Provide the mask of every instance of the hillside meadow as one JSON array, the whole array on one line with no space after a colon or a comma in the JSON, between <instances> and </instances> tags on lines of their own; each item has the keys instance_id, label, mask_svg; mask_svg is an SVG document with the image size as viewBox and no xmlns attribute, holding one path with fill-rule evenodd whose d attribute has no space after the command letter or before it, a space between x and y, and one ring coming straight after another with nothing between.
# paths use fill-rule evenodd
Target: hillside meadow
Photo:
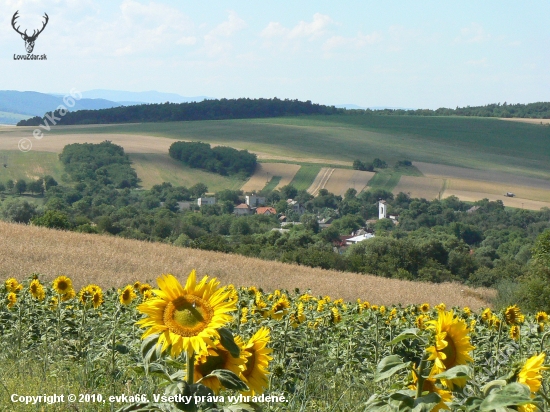
<instances>
[{"instance_id":1,"label":"hillside meadow","mask_svg":"<svg viewBox=\"0 0 550 412\"><path fill-rule=\"evenodd\" d=\"M293 290L297 288L303 291L310 289L313 295L327 295L352 301L360 298L378 304L441 303L479 308L487 305L494 292L486 289L473 289L457 284L438 284L404 281L373 276L319 269L214 252L184 248L158 243L152 243L106 236L59 231L38 227L0 222L0 281L10 277L25 278L32 273L41 273L49 282L59 275L71 276L76 286L80 287L88 283L96 283L104 288L121 287L138 279L145 281L153 280L161 273L172 273L180 278L194 269L202 273L218 277L223 283L231 283L237 286L256 286L268 291L276 289Z\"/></svg>"}]
</instances>

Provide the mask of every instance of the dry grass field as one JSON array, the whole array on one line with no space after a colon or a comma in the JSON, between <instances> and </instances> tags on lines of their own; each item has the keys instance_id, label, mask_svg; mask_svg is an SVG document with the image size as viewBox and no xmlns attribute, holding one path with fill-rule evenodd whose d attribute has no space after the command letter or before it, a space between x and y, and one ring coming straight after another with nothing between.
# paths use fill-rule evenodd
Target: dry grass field
<instances>
[{"instance_id":1,"label":"dry grass field","mask_svg":"<svg viewBox=\"0 0 550 412\"><path fill-rule=\"evenodd\" d=\"M396 187L394 189L392 193L397 194L401 192L409 194L413 198L423 198L428 200L432 200L438 197L443 188L444 180L440 178L410 176L402 175Z\"/></svg>"},{"instance_id":2,"label":"dry grass field","mask_svg":"<svg viewBox=\"0 0 550 412\"><path fill-rule=\"evenodd\" d=\"M502 196L508 192L512 192L519 198L539 201L544 202L550 202L550 186L547 191L539 188L534 188L530 186L516 185L475 180L461 179L453 179L448 179L448 190L452 190L478 192Z\"/></svg>"},{"instance_id":3,"label":"dry grass field","mask_svg":"<svg viewBox=\"0 0 550 412\"><path fill-rule=\"evenodd\" d=\"M542 125L546 125L550 124L550 119L537 119L517 118L503 118L499 120L501 120L518 122Z\"/></svg>"},{"instance_id":4,"label":"dry grass field","mask_svg":"<svg viewBox=\"0 0 550 412\"><path fill-rule=\"evenodd\" d=\"M244 192L261 191L274 176L280 176L281 180L275 188L277 189L286 185L290 184L296 174L300 168L300 165L281 163L258 163L254 174L241 188Z\"/></svg>"},{"instance_id":5,"label":"dry grass field","mask_svg":"<svg viewBox=\"0 0 550 412\"><path fill-rule=\"evenodd\" d=\"M550 209L550 202L545 202L515 197L507 197L503 195L497 195L484 192L466 191L451 189L447 189L441 197L457 196L460 200L474 202L486 198L492 201L501 200L505 206L517 208L522 208L532 210L539 210L545 207Z\"/></svg>"},{"instance_id":6,"label":"dry grass field","mask_svg":"<svg viewBox=\"0 0 550 412\"><path fill-rule=\"evenodd\" d=\"M354 188L359 193L365 188L370 180L376 173L348 169L328 168L322 168L313 183L308 190L309 193L316 196L320 189L326 189L331 193L343 196L349 188Z\"/></svg>"},{"instance_id":7,"label":"dry grass field","mask_svg":"<svg viewBox=\"0 0 550 412\"><path fill-rule=\"evenodd\" d=\"M433 305L442 302L449 306L460 305L476 309L488 305L487 300L493 296L493 291L486 289L473 289L457 284L434 284L403 281L372 276L324 270L213 252L182 248L159 243L152 243L113 237L51 230L44 228L0 222L0 282L12 276L22 279L35 272L44 275L44 281L50 281L60 274L71 276L77 288L89 283L95 283L105 288L123 286L136 280L153 280L162 273L171 273L183 280L194 267L200 276L207 274L218 277L223 284L232 283L238 286L255 285L269 291L278 288L293 290L297 287L304 291L310 289L314 295L327 295L352 301L359 298L380 304L428 302Z\"/></svg>"}]
</instances>

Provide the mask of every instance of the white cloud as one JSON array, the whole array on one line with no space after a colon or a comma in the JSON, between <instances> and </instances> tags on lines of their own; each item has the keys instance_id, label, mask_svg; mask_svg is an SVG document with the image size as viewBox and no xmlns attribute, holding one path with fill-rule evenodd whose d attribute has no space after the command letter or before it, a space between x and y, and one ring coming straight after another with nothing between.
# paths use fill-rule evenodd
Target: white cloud
<instances>
[{"instance_id":1,"label":"white cloud","mask_svg":"<svg viewBox=\"0 0 550 412\"><path fill-rule=\"evenodd\" d=\"M360 33L353 37L335 36L331 37L325 41L322 48L326 51L330 51L336 49L346 49L344 48L360 49L368 45L371 45L380 42L382 39L382 35L377 32L373 32L372 34L364 35Z\"/></svg>"},{"instance_id":2,"label":"white cloud","mask_svg":"<svg viewBox=\"0 0 550 412\"><path fill-rule=\"evenodd\" d=\"M330 16L319 13L315 13L311 22L300 21L297 25L292 28L288 28L277 22L270 22L266 28L261 33L261 37L268 38L282 37L290 40L293 39L306 38L312 40L326 34L326 29L334 23Z\"/></svg>"},{"instance_id":3,"label":"white cloud","mask_svg":"<svg viewBox=\"0 0 550 412\"><path fill-rule=\"evenodd\" d=\"M455 38L455 42L460 43L479 43L484 42L490 39L491 37L484 29L480 24L476 23L471 23L470 26L461 29L459 36Z\"/></svg>"},{"instance_id":4,"label":"white cloud","mask_svg":"<svg viewBox=\"0 0 550 412\"><path fill-rule=\"evenodd\" d=\"M231 37L236 33L247 27L246 22L238 16L236 12L232 11L228 11L228 19L218 25L204 36L204 51L210 56L225 54L234 47L229 38Z\"/></svg>"}]
</instances>

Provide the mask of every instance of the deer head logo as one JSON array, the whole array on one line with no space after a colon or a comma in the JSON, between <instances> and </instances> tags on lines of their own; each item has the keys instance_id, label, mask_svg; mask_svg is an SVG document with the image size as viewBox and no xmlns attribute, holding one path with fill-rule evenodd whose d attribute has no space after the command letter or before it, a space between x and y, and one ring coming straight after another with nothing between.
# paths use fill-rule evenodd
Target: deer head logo
<instances>
[{"instance_id":1,"label":"deer head logo","mask_svg":"<svg viewBox=\"0 0 550 412\"><path fill-rule=\"evenodd\" d=\"M17 33L21 35L21 36L25 42L25 46L28 53L32 53L34 48L35 42L40 33L42 32L48 23L49 19L48 15L45 12L43 27L39 30L34 30L32 35L30 37L27 33L26 29L24 33L19 30L20 26L16 27L16 21L18 17L18 10L13 16L12 21L12 26Z\"/></svg>"}]
</instances>

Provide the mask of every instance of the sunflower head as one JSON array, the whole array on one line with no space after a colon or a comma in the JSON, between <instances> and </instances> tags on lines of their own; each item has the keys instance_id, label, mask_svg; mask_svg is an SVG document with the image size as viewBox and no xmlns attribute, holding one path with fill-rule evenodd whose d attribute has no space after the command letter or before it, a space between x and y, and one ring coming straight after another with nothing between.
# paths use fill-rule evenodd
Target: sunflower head
<instances>
[{"instance_id":1,"label":"sunflower head","mask_svg":"<svg viewBox=\"0 0 550 412\"><path fill-rule=\"evenodd\" d=\"M463 365L473 361L469 354L474 348L470 342L469 331L464 320L455 316L453 311L439 311L437 320L427 321L428 326L427 329L433 331L435 340L434 345L426 349L430 354L429 360L434 361L433 372L436 374L441 373L457 365ZM466 383L466 379L451 380L442 380L444 385L452 389L454 383L461 388Z\"/></svg>"},{"instance_id":2,"label":"sunflower head","mask_svg":"<svg viewBox=\"0 0 550 412\"><path fill-rule=\"evenodd\" d=\"M492 319L493 315L491 310L489 309L491 308L487 308L482 312L481 317L481 318L484 322L488 322Z\"/></svg>"},{"instance_id":3,"label":"sunflower head","mask_svg":"<svg viewBox=\"0 0 550 412\"><path fill-rule=\"evenodd\" d=\"M520 337L520 328L516 325L512 325L509 332L511 339L515 340L517 341Z\"/></svg>"},{"instance_id":4,"label":"sunflower head","mask_svg":"<svg viewBox=\"0 0 550 412\"><path fill-rule=\"evenodd\" d=\"M134 290L139 291L141 287L142 283L140 281L136 281L133 285L133 289L136 289Z\"/></svg>"},{"instance_id":5,"label":"sunflower head","mask_svg":"<svg viewBox=\"0 0 550 412\"><path fill-rule=\"evenodd\" d=\"M23 286L14 278L12 278L14 277L10 278L5 281L5 285L8 293L15 293L21 290Z\"/></svg>"},{"instance_id":6,"label":"sunflower head","mask_svg":"<svg viewBox=\"0 0 550 412\"><path fill-rule=\"evenodd\" d=\"M53 282L52 286L55 291L60 295L64 295L73 289L72 283L71 279L65 276L58 276Z\"/></svg>"},{"instance_id":7,"label":"sunflower head","mask_svg":"<svg viewBox=\"0 0 550 412\"><path fill-rule=\"evenodd\" d=\"M508 307L507 307L504 313L505 319L507 324L512 325L516 325L520 324L524 322L524 314L523 316L520 309L517 305L513 305Z\"/></svg>"},{"instance_id":8,"label":"sunflower head","mask_svg":"<svg viewBox=\"0 0 550 412\"><path fill-rule=\"evenodd\" d=\"M541 384L542 376L541 371L549 369L549 368L544 366L545 357L545 353L543 351L540 355L535 355L528 359L522 367L520 371L517 376L517 382L527 385L530 389L531 393L535 393L539 391Z\"/></svg>"},{"instance_id":9,"label":"sunflower head","mask_svg":"<svg viewBox=\"0 0 550 412\"><path fill-rule=\"evenodd\" d=\"M420 305L420 311L424 313L426 313L430 310L430 306L429 303L422 303L424 304Z\"/></svg>"},{"instance_id":10,"label":"sunflower head","mask_svg":"<svg viewBox=\"0 0 550 412\"><path fill-rule=\"evenodd\" d=\"M439 304L434 307L437 311L445 311L446 309L446 305L443 303L441 303Z\"/></svg>"},{"instance_id":11,"label":"sunflower head","mask_svg":"<svg viewBox=\"0 0 550 412\"><path fill-rule=\"evenodd\" d=\"M145 293L145 292L153 290L151 285L147 283L142 283L144 284L141 284L138 290L143 296Z\"/></svg>"},{"instance_id":12,"label":"sunflower head","mask_svg":"<svg viewBox=\"0 0 550 412\"><path fill-rule=\"evenodd\" d=\"M72 288L65 293L66 294L61 295L61 301L64 302L65 302L72 299L76 296L76 292Z\"/></svg>"},{"instance_id":13,"label":"sunflower head","mask_svg":"<svg viewBox=\"0 0 550 412\"><path fill-rule=\"evenodd\" d=\"M136 324L148 329L141 338L154 334L160 334L158 343L162 345L162 350L166 351L170 347L172 357L176 357L184 350L191 356L193 352L200 353L207 350L207 346L213 346L212 338L219 338L218 328L222 327L233 319L228 313L236 310L236 301L230 297L230 291L225 288L219 288L219 282L216 278L209 280L207 275L197 283L194 269L189 276L184 287L173 275L167 274L156 279L160 289L154 291L156 296L146 300L138 306L138 310L147 316Z\"/></svg>"},{"instance_id":14,"label":"sunflower head","mask_svg":"<svg viewBox=\"0 0 550 412\"><path fill-rule=\"evenodd\" d=\"M430 320L429 316L421 314L422 315L417 316L415 320L415 326L419 329L425 329L427 325L426 326L426 322Z\"/></svg>"},{"instance_id":15,"label":"sunflower head","mask_svg":"<svg viewBox=\"0 0 550 412\"><path fill-rule=\"evenodd\" d=\"M245 366L240 377L249 386L249 391L243 392L244 395L251 396L262 393L268 385L268 381L267 377L268 373L269 362L273 359L270 355L273 349L266 347L270 342L269 329L262 327L252 336L246 344L242 345L242 353L246 359ZM236 342L239 342L240 337L236 337Z\"/></svg>"},{"instance_id":16,"label":"sunflower head","mask_svg":"<svg viewBox=\"0 0 550 412\"><path fill-rule=\"evenodd\" d=\"M289 306L290 308L290 303L285 293L273 304L271 311L271 315L273 319L277 320L281 320L288 312Z\"/></svg>"},{"instance_id":17,"label":"sunflower head","mask_svg":"<svg viewBox=\"0 0 550 412\"><path fill-rule=\"evenodd\" d=\"M342 318L342 317L337 307L332 307L331 310L330 317L330 321L335 324L341 322Z\"/></svg>"},{"instance_id":18,"label":"sunflower head","mask_svg":"<svg viewBox=\"0 0 550 412\"><path fill-rule=\"evenodd\" d=\"M119 300L122 305L129 305L137 296L134 290L135 284L134 286L130 285L127 285L123 290L119 290Z\"/></svg>"},{"instance_id":19,"label":"sunflower head","mask_svg":"<svg viewBox=\"0 0 550 412\"><path fill-rule=\"evenodd\" d=\"M55 296L51 298L49 302L49 309L53 311L57 309L59 301L57 297Z\"/></svg>"},{"instance_id":20,"label":"sunflower head","mask_svg":"<svg viewBox=\"0 0 550 412\"><path fill-rule=\"evenodd\" d=\"M45 292L43 287L38 279L33 279L30 284L29 287L29 291L32 297L40 301L44 300L45 296Z\"/></svg>"},{"instance_id":21,"label":"sunflower head","mask_svg":"<svg viewBox=\"0 0 550 412\"><path fill-rule=\"evenodd\" d=\"M86 306L93 305L97 309L103 302L103 294L101 289L99 286L92 284L84 287L80 290L79 295L79 299L82 304Z\"/></svg>"},{"instance_id":22,"label":"sunflower head","mask_svg":"<svg viewBox=\"0 0 550 412\"><path fill-rule=\"evenodd\" d=\"M15 292L9 292L7 298L7 307L10 309L16 304L17 300L17 296Z\"/></svg>"},{"instance_id":23,"label":"sunflower head","mask_svg":"<svg viewBox=\"0 0 550 412\"><path fill-rule=\"evenodd\" d=\"M229 370L239 376L244 369L245 371L246 357L242 350L242 340L236 338L235 342L241 350L240 356L234 358L226 348L217 340L213 344L213 346L208 348L196 357L194 367L194 380L202 379L201 383L211 389L217 394L222 387L220 381L215 377L210 377L203 379L217 369L222 369Z\"/></svg>"},{"instance_id":24,"label":"sunflower head","mask_svg":"<svg viewBox=\"0 0 550 412\"><path fill-rule=\"evenodd\" d=\"M541 311L537 313L535 317L537 323L544 323L548 322L548 315L546 312L542 311Z\"/></svg>"}]
</instances>

